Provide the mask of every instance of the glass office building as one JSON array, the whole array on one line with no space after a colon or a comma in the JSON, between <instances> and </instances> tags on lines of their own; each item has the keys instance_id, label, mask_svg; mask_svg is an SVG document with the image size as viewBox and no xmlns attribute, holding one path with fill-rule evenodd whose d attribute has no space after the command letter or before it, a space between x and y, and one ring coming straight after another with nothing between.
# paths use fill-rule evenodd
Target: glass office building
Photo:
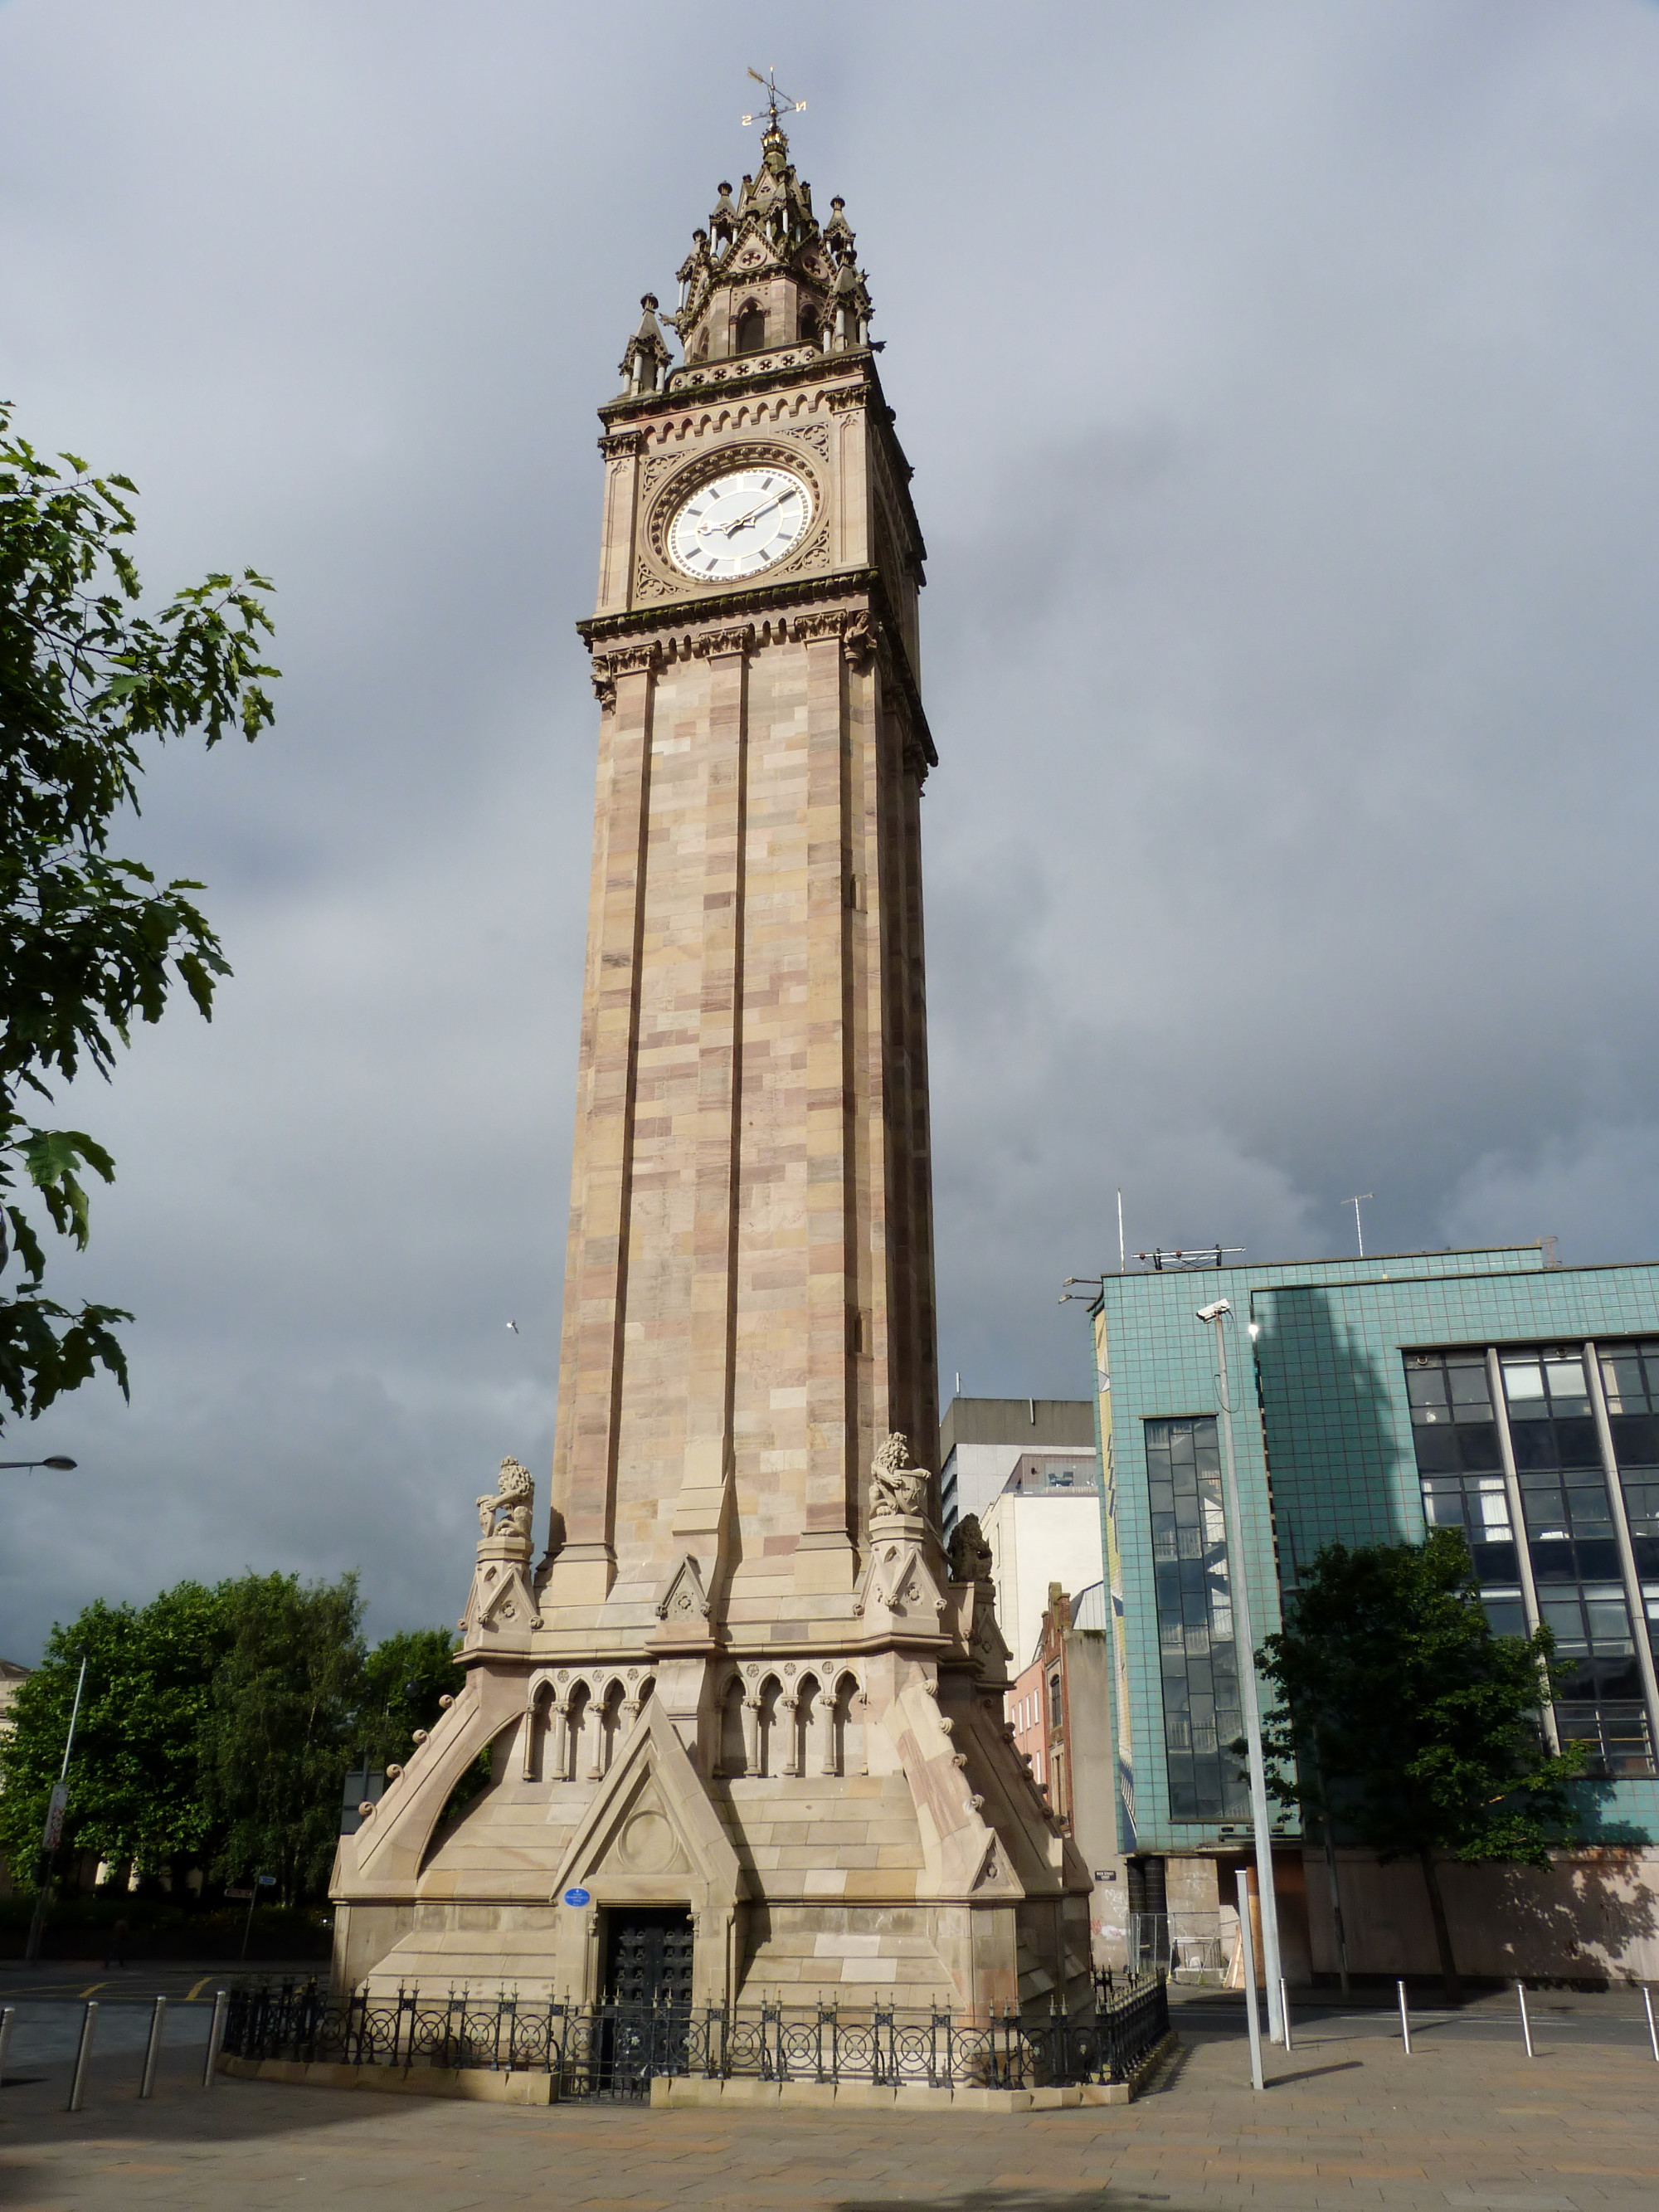
<instances>
[{"instance_id":1,"label":"glass office building","mask_svg":"<svg viewBox=\"0 0 1659 2212\"><path fill-rule=\"evenodd\" d=\"M1235 1574L1223 1515L1213 1335L1194 1309L1224 1297L1232 1309L1229 1343L1244 1559L1257 1643L1278 1626L1284 1595L1322 1544L1420 1540L1428 1527L1460 1528L1468 1544L1480 1601L1499 1634L1550 1626L1565 1674L1540 1723L1553 1741L1585 1746L1584 1837L1659 1838L1659 1265L1560 1268L1543 1245L1359 1260L1108 1275L1094 1310L1108 1561L1115 1604L1122 1847L1130 1852L1200 1852L1235 1844L1248 1822L1248 1795L1227 1747L1243 1730L1232 1620Z\"/></svg>"}]
</instances>

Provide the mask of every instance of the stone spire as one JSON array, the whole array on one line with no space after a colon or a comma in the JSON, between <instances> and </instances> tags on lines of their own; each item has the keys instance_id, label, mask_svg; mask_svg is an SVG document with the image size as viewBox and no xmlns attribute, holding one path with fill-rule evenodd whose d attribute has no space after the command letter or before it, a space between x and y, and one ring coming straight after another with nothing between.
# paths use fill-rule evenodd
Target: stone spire
<instances>
[{"instance_id":1,"label":"stone spire","mask_svg":"<svg viewBox=\"0 0 1659 2212\"><path fill-rule=\"evenodd\" d=\"M821 227L813 214L810 186L799 180L782 129L774 127L763 135L763 165L757 176L745 176L734 198L731 184L722 181L707 228L695 231L692 250L679 270L682 302L670 321L681 337L688 364L810 343L829 354L866 345L871 305L864 277L857 267L854 236L836 198L830 223Z\"/></svg>"},{"instance_id":2,"label":"stone spire","mask_svg":"<svg viewBox=\"0 0 1659 2212\"><path fill-rule=\"evenodd\" d=\"M637 328L629 342L618 370L623 379L622 392L629 395L649 395L660 388L672 359L657 319L658 297L650 292L641 297L642 315Z\"/></svg>"}]
</instances>

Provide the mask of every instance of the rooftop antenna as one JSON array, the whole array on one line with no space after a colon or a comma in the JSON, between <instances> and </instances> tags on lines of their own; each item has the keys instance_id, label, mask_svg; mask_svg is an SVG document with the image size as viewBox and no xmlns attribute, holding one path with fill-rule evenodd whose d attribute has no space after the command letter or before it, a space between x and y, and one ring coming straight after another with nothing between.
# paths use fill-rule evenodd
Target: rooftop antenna
<instances>
[{"instance_id":1,"label":"rooftop antenna","mask_svg":"<svg viewBox=\"0 0 1659 2212\"><path fill-rule=\"evenodd\" d=\"M1123 1214L1122 1193L1120 1188L1116 1193L1117 1224L1120 1261L1119 1273L1122 1275L1127 1270Z\"/></svg>"},{"instance_id":2,"label":"rooftop antenna","mask_svg":"<svg viewBox=\"0 0 1659 2212\"><path fill-rule=\"evenodd\" d=\"M775 66L769 66L767 76L763 76L751 67L746 72L768 94L766 114L768 133L776 132L779 129L780 114L805 112L807 104L805 100L794 100L775 85ZM757 112L743 115L741 121L745 126L753 124L759 118Z\"/></svg>"},{"instance_id":3,"label":"rooftop antenna","mask_svg":"<svg viewBox=\"0 0 1659 2212\"><path fill-rule=\"evenodd\" d=\"M1364 1251L1360 1208L1363 1202L1374 1200L1375 1193L1354 1194L1345 1203L1352 1204L1355 1212L1357 1240L1359 1257L1364 1257Z\"/></svg>"}]
</instances>

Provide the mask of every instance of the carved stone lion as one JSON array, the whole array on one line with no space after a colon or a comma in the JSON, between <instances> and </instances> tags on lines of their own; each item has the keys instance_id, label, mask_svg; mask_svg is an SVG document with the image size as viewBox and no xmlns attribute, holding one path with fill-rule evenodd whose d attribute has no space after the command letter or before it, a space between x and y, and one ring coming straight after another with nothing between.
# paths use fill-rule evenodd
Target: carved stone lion
<instances>
[{"instance_id":1,"label":"carved stone lion","mask_svg":"<svg viewBox=\"0 0 1659 2212\"><path fill-rule=\"evenodd\" d=\"M965 1515L955 1526L948 1549L951 1577L957 1582L976 1582L990 1577L994 1556L975 1515Z\"/></svg>"},{"instance_id":2,"label":"carved stone lion","mask_svg":"<svg viewBox=\"0 0 1659 2212\"><path fill-rule=\"evenodd\" d=\"M928 1471L912 1465L907 1437L892 1431L878 1449L872 1464L869 1503L872 1516L889 1514L915 1515L924 1511L929 1476Z\"/></svg>"},{"instance_id":3,"label":"carved stone lion","mask_svg":"<svg viewBox=\"0 0 1659 2212\"><path fill-rule=\"evenodd\" d=\"M481 1536L505 1535L521 1539L527 1542L530 1539L533 1496L533 1479L521 1463L509 1455L501 1461L495 1492L481 1494L474 1502L478 1511Z\"/></svg>"}]
</instances>

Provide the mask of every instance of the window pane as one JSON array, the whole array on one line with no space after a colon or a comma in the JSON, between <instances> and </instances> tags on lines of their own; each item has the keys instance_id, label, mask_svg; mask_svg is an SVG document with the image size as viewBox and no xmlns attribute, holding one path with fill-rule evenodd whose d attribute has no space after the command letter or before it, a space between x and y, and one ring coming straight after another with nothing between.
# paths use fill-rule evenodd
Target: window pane
<instances>
[{"instance_id":1,"label":"window pane","mask_svg":"<svg viewBox=\"0 0 1659 2212\"><path fill-rule=\"evenodd\" d=\"M1582 1647L1586 1640L1580 1605L1577 1597L1552 1596L1540 1597L1540 1609L1542 1620L1554 1633L1559 1646L1565 1650L1570 1646Z\"/></svg>"},{"instance_id":2,"label":"window pane","mask_svg":"<svg viewBox=\"0 0 1659 2212\"><path fill-rule=\"evenodd\" d=\"M1471 1541L1471 1553L1477 1583L1484 1589L1488 1584L1512 1583L1518 1574L1517 1547L1512 1541L1500 1542Z\"/></svg>"},{"instance_id":3,"label":"window pane","mask_svg":"<svg viewBox=\"0 0 1659 2212\"><path fill-rule=\"evenodd\" d=\"M1511 1422L1511 1439L1517 1471L1536 1468L1553 1468L1559 1464L1553 1424L1545 1419Z\"/></svg>"},{"instance_id":4,"label":"window pane","mask_svg":"<svg viewBox=\"0 0 1659 2212\"><path fill-rule=\"evenodd\" d=\"M1521 1361L1506 1358L1501 1363L1505 1394L1512 1417L1544 1417L1547 1411L1541 1367L1536 1360Z\"/></svg>"},{"instance_id":5,"label":"window pane","mask_svg":"<svg viewBox=\"0 0 1659 2212\"><path fill-rule=\"evenodd\" d=\"M1458 1427L1455 1432L1459 1462L1462 1468L1472 1471L1496 1470L1501 1468L1502 1462L1496 1425L1488 1419Z\"/></svg>"},{"instance_id":6,"label":"window pane","mask_svg":"<svg viewBox=\"0 0 1659 2212\"><path fill-rule=\"evenodd\" d=\"M1413 1436L1418 1468L1423 1474L1453 1470L1458 1466L1458 1434L1450 1425L1413 1428Z\"/></svg>"},{"instance_id":7,"label":"window pane","mask_svg":"<svg viewBox=\"0 0 1659 2212\"><path fill-rule=\"evenodd\" d=\"M1510 1534L1508 1495L1502 1479L1483 1479L1470 1487L1473 1492L1472 1504L1476 1506L1479 1522L1489 1534Z\"/></svg>"},{"instance_id":8,"label":"window pane","mask_svg":"<svg viewBox=\"0 0 1659 2212\"><path fill-rule=\"evenodd\" d=\"M1552 1401L1560 1399L1587 1399L1588 1390L1582 1356L1561 1355L1546 1356L1543 1366Z\"/></svg>"},{"instance_id":9,"label":"window pane","mask_svg":"<svg viewBox=\"0 0 1659 2212\"><path fill-rule=\"evenodd\" d=\"M1491 1629L1495 1635L1524 1637L1526 1631L1523 1606L1520 1595L1510 1596L1483 1596L1482 1602Z\"/></svg>"},{"instance_id":10,"label":"window pane","mask_svg":"<svg viewBox=\"0 0 1659 2212\"><path fill-rule=\"evenodd\" d=\"M1447 1361L1447 1379L1451 1401L1455 1408L1477 1408L1488 1418L1491 1412L1490 1395L1485 1360L1480 1359L1466 1362Z\"/></svg>"},{"instance_id":11,"label":"window pane","mask_svg":"<svg viewBox=\"0 0 1659 2212\"><path fill-rule=\"evenodd\" d=\"M1595 1419L1586 1415L1581 1418L1557 1418L1553 1424L1560 1462L1565 1466L1600 1468L1601 1453Z\"/></svg>"},{"instance_id":12,"label":"window pane","mask_svg":"<svg viewBox=\"0 0 1659 2212\"><path fill-rule=\"evenodd\" d=\"M1591 1640L1598 1654L1631 1649L1632 1641L1627 1608L1621 1595L1615 1599L1587 1598L1586 1604Z\"/></svg>"},{"instance_id":13,"label":"window pane","mask_svg":"<svg viewBox=\"0 0 1659 2212\"><path fill-rule=\"evenodd\" d=\"M1617 1413L1609 1397L1610 1421L1616 1459L1621 1466L1659 1467L1659 1419L1641 1413Z\"/></svg>"},{"instance_id":14,"label":"window pane","mask_svg":"<svg viewBox=\"0 0 1659 2212\"><path fill-rule=\"evenodd\" d=\"M1610 1413L1623 1413L1642 1414L1649 1409L1640 1360L1631 1352L1603 1357L1601 1363L1603 1385Z\"/></svg>"}]
</instances>

